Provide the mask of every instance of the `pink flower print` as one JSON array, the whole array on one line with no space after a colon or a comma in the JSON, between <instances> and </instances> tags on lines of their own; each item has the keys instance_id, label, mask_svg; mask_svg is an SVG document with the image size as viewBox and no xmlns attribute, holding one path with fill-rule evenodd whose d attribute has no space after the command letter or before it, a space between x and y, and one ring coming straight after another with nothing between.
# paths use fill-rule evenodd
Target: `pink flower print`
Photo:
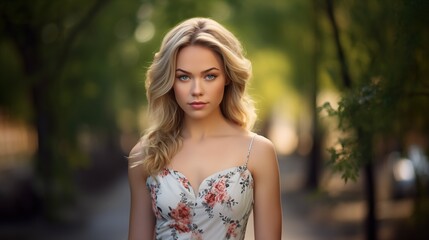
<instances>
[{"instance_id":1,"label":"pink flower print","mask_svg":"<svg viewBox=\"0 0 429 240\"><path fill-rule=\"evenodd\" d=\"M165 176L169 175L169 169L165 168L160 172L160 176L162 177L166 177Z\"/></svg>"},{"instance_id":2,"label":"pink flower print","mask_svg":"<svg viewBox=\"0 0 429 240\"><path fill-rule=\"evenodd\" d=\"M225 193L226 189L225 179L222 179L216 183L215 184L213 187L213 190L214 192L219 194L220 193Z\"/></svg>"},{"instance_id":3,"label":"pink flower print","mask_svg":"<svg viewBox=\"0 0 429 240\"><path fill-rule=\"evenodd\" d=\"M206 194L204 198L204 199L208 206L211 206L209 207L213 208L216 202L216 194L215 194L211 192L210 192Z\"/></svg>"},{"instance_id":4,"label":"pink flower print","mask_svg":"<svg viewBox=\"0 0 429 240\"><path fill-rule=\"evenodd\" d=\"M190 226L189 228L191 217L191 213L189 207L185 204L181 202L180 202L174 210L173 208L169 214L170 216L174 221L174 222L175 223L170 226L173 227L178 231L182 233L189 232L190 230Z\"/></svg>"},{"instance_id":5,"label":"pink flower print","mask_svg":"<svg viewBox=\"0 0 429 240\"><path fill-rule=\"evenodd\" d=\"M189 191L190 191L190 187L189 182L186 178L182 177L178 177L180 178L178 179L181 184Z\"/></svg>"},{"instance_id":6,"label":"pink flower print","mask_svg":"<svg viewBox=\"0 0 429 240\"><path fill-rule=\"evenodd\" d=\"M237 233L236 232L238 225L236 222L231 222L228 227L227 233L226 235L227 239L230 239L232 237L237 237Z\"/></svg>"},{"instance_id":7,"label":"pink flower print","mask_svg":"<svg viewBox=\"0 0 429 240\"><path fill-rule=\"evenodd\" d=\"M224 201L228 199L228 197L226 192L221 192L223 193L219 193L215 195L215 202L223 203Z\"/></svg>"},{"instance_id":8,"label":"pink flower print","mask_svg":"<svg viewBox=\"0 0 429 240\"><path fill-rule=\"evenodd\" d=\"M226 190L226 186L225 179L222 179L216 183L213 187L212 192L216 195L215 197L215 201L221 203L223 203L226 199L227 201L228 196Z\"/></svg>"},{"instance_id":9,"label":"pink flower print","mask_svg":"<svg viewBox=\"0 0 429 240\"><path fill-rule=\"evenodd\" d=\"M206 193L205 197L204 198L205 201L209 207L213 208L216 203L223 203L229 199L226 186L226 179L222 179L215 183L214 183L210 191L211 192Z\"/></svg>"}]
</instances>

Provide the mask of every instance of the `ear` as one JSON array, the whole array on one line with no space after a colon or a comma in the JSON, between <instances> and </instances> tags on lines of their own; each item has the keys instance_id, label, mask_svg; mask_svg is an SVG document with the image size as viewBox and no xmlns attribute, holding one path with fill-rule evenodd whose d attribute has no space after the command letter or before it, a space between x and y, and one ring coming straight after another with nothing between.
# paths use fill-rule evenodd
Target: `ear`
<instances>
[{"instance_id":1,"label":"ear","mask_svg":"<svg viewBox=\"0 0 429 240\"><path fill-rule=\"evenodd\" d=\"M225 85L226 86L228 86L231 82L232 81L228 78L226 78Z\"/></svg>"}]
</instances>

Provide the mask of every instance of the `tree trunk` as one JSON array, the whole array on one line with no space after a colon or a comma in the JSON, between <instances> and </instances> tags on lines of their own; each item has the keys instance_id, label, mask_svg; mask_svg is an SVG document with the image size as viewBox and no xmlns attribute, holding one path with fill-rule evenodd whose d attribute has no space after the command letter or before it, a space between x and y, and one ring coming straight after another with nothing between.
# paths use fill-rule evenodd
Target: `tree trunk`
<instances>
[{"instance_id":1,"label":"tree trunk","mask_svg":"<svg viewBox=\"0 0 429 240\"><path fill-rule=\"evenodd\" d=\"M376 220L376 215L375 208L376 210L375 191L375 180L373 176L373 163L371 133L365 133L360 129L356 129L359 135L359 139L361 147L362 154L365 158L366 163L364 167L365 179L365 186L367 210L366 221L366 240L377 240L377 230L378 228ZM348 70L347 63L339 35L339 31L334 12L333 4L332 0L326 0L326 10L333 32L334 37L334 41L336 46L338 58L341 66L341 70L343 85L348 89L352 89L352 83L350 75Z\"/></svg>"},{"instance_id":2,"label":"tree trunk","mask_svg":"<svg viewBox=\"0 0 429 240\"><path fill-rule=\"evenodd\" d=\"M318 69L320 50L320 33L318 23L319 18L318 9L318 1L314 0L313 3L313 17L312 21L313 29L313 39L314 43L313 48L313 59L312 67L313 67L311 79L312 85L310 92L311 98L311 107L312 113L311 128L312 132L313 144L311 149L309 162L308 167L308 172L306 182L306 188L314 190L318 188L320 179L320 164L322 160L321 157L321 139L318 121L317 100L317 94L319 89L318 80Z\"/></svg>"},{"instance_id":3,"label":"tree trunk","mask_svg":"<svg viewBox=\"0 0 429 240\"><path fill-rule=\"evenodd\" d=\"M56 208L58 205L55 200L56 199L53 187L55 179L54 176L54 157L52 149L52 144L53 120L47 105L48 101L46 99L47 93L47 89L40 85L36 85L31 88L32 94L32 100L34 111L34 126L37 131L38 147L35 163L36 175L36 186L42 198L43 206L42 212L45 217L49 219L54 219L55 217Z\"/></svg>"},{"instance_id":4,"label":"tree trunk","mask_svg":"<svg viewBox=\"0 0 429 240\"><path fill-rule=\"evenodd\" d=\"M71 176L66 173L71 172L67 163L58 161L67 161L55 155L56 150L54 144L58 142L55 141L56 130L55 125L60 120L55 118L55 114L49 94L54 90L51 85L57 78L63 69L73 45L77 37L93 20L97 15L103 6L107 5L108 0L96 0L88 10L72 29L64 41L62 48L58 52L55 63L55 67L52 70L42 63L43 53L41 49L40 30L30 24L17 24L9 19L9 15L0 14L5 23L6 28L14 42L17 49L22 59L23 68L28 80L35 81L31 84L30 91L34 114L34 126L37 131L38 148L34 165L37 178L36 181L36 187L39 191L44 204L42 209L44 216L54 221L59 215L58 211L63 203L67 195L67 189L66 185L72 181Z\"/></svg>"},{"instance_id":5,"label":"tree trunk","mask_svg":"<svg viewBox=\"0 0 429 240\"><path fill-rule=\"evenodd\" d=\"M373 240L377 239L377 227L375 207L376 206L375 187L375 183L373 171L373 165L372 161L370 161L364 166L365 180L366 200L367 204L366 227L366 239L369 240Z\"/></svg>"},{"instance_id":6,"label":"tree trunk","mask_svg":"<svg viewBox=\"0 0 429 240\"><path fill-rule=\"evenodd\" d=\"M332 0L326 0L326 10L333 32L335 44L336 46L337 54L341 68L341 74L344 86L349 89L352 87L351 77L350 76L347 63L342 45L339 35L339 31L334 12L334 9Z\"/></svg>"}]
</instances>

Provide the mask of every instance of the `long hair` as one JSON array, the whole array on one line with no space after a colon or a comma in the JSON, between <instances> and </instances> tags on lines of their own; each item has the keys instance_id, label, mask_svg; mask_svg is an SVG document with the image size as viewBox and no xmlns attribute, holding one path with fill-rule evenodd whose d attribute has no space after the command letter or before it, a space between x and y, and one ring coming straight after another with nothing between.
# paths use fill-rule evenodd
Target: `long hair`
<instances>
[{"instance_id":1,"label":"long hair","mask_svg":"<svg viewBox=\"0 0 429 240\"><path fill-rule=\"evenodd\" d=\"M184 113L175 100L173 86L175 80L176 60L178 52L185 46L194 45L204 46L209 48L220 56L222 60L227 83L225 87L224 96L220 106L223 116L228 120L249 131L255 122L256 116L253 103L246 92L246 84L251 76L251 62L244 57L242 45L233 34L214 20L206 18L191 18L179 24L169 31L164 38L159 51L155 54L154 59L147 72L145 85L148 102L148 113L151 120L151 125L141 139L141 152L129 158L140 158L132 166L143 164L145 170L148 175L155 175L169 164L170 160L179 149L182 143L181 133Z\"/></svg>"}]
</instances>

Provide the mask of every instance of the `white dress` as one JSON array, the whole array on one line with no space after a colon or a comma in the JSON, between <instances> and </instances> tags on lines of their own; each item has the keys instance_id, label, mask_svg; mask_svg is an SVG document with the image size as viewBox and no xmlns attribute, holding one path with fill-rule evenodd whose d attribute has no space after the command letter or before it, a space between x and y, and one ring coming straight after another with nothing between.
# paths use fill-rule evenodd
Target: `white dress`
<instances>
[{"instance_id":1,"label":"white dress","mask_svg":"<svg viewBox=\"0 0 429 240\"><path fill-rule=\"evenodd\" d=\"M200 239L209 240L232 239L244 239L248 219L253 207L253 179L250 171L248 170L247 165L254 137L252 137L249 147L247 157L244 165L234 167L223 170L213 174L204 179L198 189L198 193L195 193L187 178L180 172L166 168L155 177L149 176L146 182L148 188L151 194L153 211L156 217L156 240L173 239Z\"/></svg>"}]
</instances>

